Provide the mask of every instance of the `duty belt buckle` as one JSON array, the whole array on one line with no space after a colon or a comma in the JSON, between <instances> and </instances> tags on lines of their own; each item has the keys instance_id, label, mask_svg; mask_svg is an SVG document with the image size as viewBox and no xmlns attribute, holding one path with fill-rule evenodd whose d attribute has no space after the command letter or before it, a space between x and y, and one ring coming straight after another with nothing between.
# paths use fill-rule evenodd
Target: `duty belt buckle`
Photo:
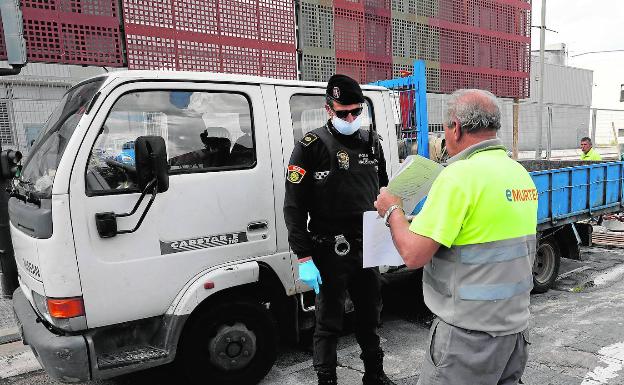
<instances>
[{"instance_id":1,"label":"duty belt buckle","mask_svg":"<svg viewBox=\"0 0 624 385\"><path fill-rule=\"evenodd\" d=\"M347 255L350 251L350 244L342 234L340 235L335 236L335 245L334 249L335 253L339 256L343 256Z\"/></svg>"}]
</instances>

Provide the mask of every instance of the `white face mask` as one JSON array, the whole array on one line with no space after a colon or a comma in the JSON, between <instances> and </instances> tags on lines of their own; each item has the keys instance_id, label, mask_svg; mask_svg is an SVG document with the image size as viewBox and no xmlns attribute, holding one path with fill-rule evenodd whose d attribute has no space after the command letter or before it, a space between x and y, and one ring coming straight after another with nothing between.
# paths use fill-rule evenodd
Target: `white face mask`
<instances>
[{"instance_id":1,"label":"white face mask","mask_svg":"<svg viewBox=\"0 0 624 385\"><path fill-rule=\"evenodd\" d=\"M361 126L361 114L355 120L350 123L337 117L337 116L332 117L332 124L335 129L340 133L344 135L351 135L355 133Z\"/></svg>"}]
</instances>

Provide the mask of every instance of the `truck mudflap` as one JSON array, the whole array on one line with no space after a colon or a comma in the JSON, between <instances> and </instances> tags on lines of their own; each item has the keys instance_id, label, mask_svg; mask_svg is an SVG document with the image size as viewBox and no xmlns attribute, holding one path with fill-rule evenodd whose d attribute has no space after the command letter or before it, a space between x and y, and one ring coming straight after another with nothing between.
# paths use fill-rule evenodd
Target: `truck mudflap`
<instances>
[{"instance_id":1,"label":"truck mudflap","mask_svg":"<svg viewBox=\"0 0 624 385\"><path fill-rule=\"evenodd\" d=\"M34 354L49 376L63 382L70 383L86 381L90 379L90 367L86 340L82 335L68 336L57 335L46 328L37 315L20 288L13 293L13 306L24 344L29 345Z\"/></svg>"}]
</instances>

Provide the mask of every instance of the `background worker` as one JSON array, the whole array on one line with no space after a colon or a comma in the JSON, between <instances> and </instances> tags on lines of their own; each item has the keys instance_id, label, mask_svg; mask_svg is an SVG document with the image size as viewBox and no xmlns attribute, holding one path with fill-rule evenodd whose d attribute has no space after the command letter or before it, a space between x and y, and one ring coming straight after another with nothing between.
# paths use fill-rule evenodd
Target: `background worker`
<instances>
[{"instance_id":1,"label":"background worker","mask_svg":"<svg viewBox=\"0 0 624 385\"><path fill-rule=\"evenodd\" d=\"M594 150L592 146L592 140L588 137L583 137L580 143L580 147L582 151L580 158L580 160L587 161L598 161L602 160L601 155Z\"/></svg>"},{"instance_id":2,"label":"background worker","mask_svg":"<svg viewBox=\"0 0 624 385\"><path fill-rule=\"evenodd\" d=\"M500 127L500 111L496 97L487 91L475 90L459 90L451 95L444 126L447 150L451 157L449 164L435 180L422 210L409 224L402 212L399 198L382 189L375 203L378 213L384 217L391 230L395 246L409 268L423 267L423 293L426 304L437 317L431 327L429 346L418 383L422 385L438 384L471 385L518 384L528 358L529 295L532 288L532 268L536 248L537 192L530 176L522 166L507 156L506 149L495 135Z\"/></svg>"},{"instance_id":3,"label":"background worker","mask_svg":"<svg viewBox=\"0 0 624 385\"><path fill-rule=\"evenodd\" d=\"M325 125L308 133L296 144L290 159L286 181L284 212L291 248L300 258L300 278L316 290L316 325L313 343L313 361L319 384L328 385L336 384L337 340L343 326L344 306L348 290L356 312L355 334L362 351L361 356L366 370L362 380L365 385L392 385L383 369L383 355L376 329L380 321L381 301L379 269L363 268L362 253L362 212L371 210L380 185L385 186L388 180L383 154L375 133L360 129L364 99L361 88L355 80L343 75L334 75L329 80L326 92L326 109L329 119Z\"/></svg>"}]
</instances>

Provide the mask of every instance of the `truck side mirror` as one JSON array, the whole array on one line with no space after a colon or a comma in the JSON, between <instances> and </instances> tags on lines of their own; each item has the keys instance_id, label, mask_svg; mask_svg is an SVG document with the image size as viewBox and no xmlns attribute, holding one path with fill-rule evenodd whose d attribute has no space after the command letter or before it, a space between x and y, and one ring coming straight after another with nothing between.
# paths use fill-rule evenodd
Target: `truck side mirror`
<instances>
[{"instance_id":1,"label":"truck side mirror","mask_svg":"<svg viewBox=\"0 0 624 385\"><path fill-rule=\"evenodd\" d=\"M169 167L167 161L166 147L164 139L159 136L140 136L134 143L134 154L137 179L137 183L142 192L132 211L126 213L102 212L95 214L96 227L101 238L110 238L120 234L127 234L135 232L141 225L153 203L157 193L167 191L169 186L168 173ZM117 226L117 218L133 216L148 193L151 193L151 197L134 228L130 229L119 230Z\"/></svg>"},{"instance_id":2,"label":"truck side mirror","mask_svg":"<svg viewBox=\"0 0 624 385\"><path fill-rule=\"evenodd\" d=\"M22 158L22 155L20 151L6 150L2 150L0 153L0 177L4 179L10 179L19 176L20 171L20 167L18 164Z\"/></svg>"},{"instance_id":3,"label":"truck side mirror","mask_svg":"<svg viewBox=\"0 0 624 385\"><path fill-rule=\"evenodd\" d=\"M135 153L135 162L137 173L137 182L140 190L143 191L152 181L156 180L157 192L164 192L168 190L169 184L168 173L169 167L167 161L166 147L164 139L159 136L141 136L136 139L134 147Z\"/></svg>"}]
</instances>

